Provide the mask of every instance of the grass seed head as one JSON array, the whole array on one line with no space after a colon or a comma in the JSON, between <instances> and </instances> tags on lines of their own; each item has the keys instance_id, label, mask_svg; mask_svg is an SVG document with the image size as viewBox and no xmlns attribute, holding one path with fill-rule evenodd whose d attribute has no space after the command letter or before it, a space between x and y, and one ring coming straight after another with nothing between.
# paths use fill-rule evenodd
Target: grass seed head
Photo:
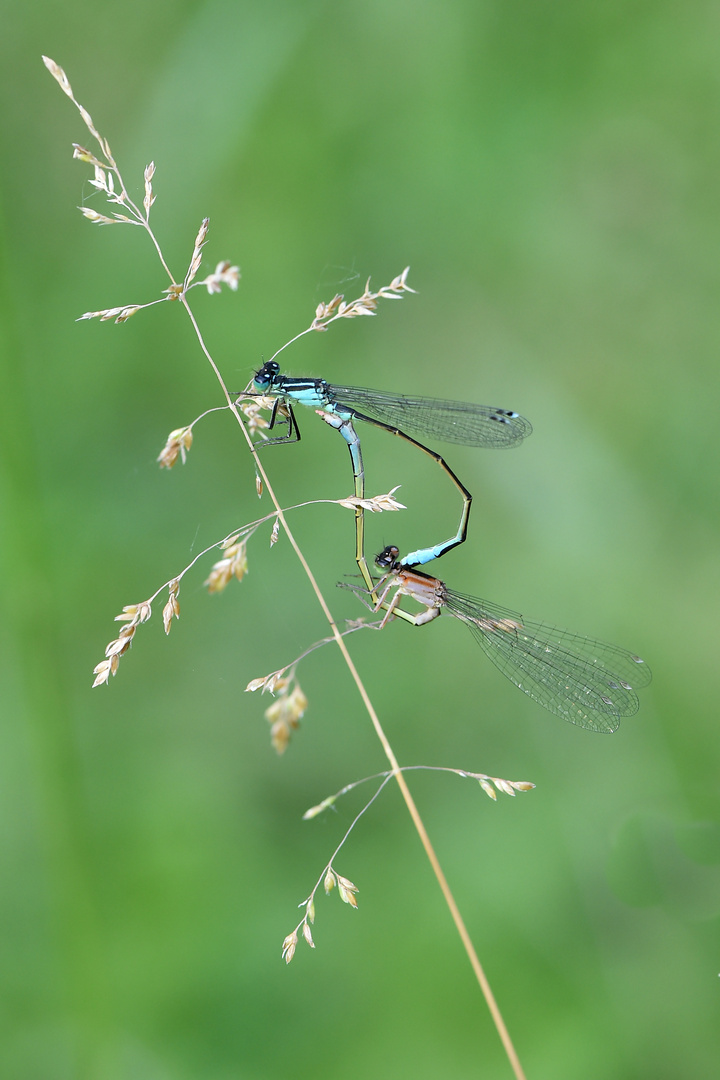
<instances>
[{"instance_id":1,"label":"grass seed head","mask_svg":"<svg viewBox=\"0 0 720 1080\"><path fill-rule=\"evenodd\" d=\"M304 922L302 929L303 936L305 940L311 948L316 948L313 940L311 931L308 922Z\"/></svg>"},{"instance_id":2,"label":"grass seed head","mask_svg":"<svg viewBox=\"0 0 720 1080\"><path fill-rule=\"evenodd\" d=\"M288 965L290 963L294 956L298 940L297 931L294 931L284 939L282 949L282 957Z\"/></svg>"}]
</instances>

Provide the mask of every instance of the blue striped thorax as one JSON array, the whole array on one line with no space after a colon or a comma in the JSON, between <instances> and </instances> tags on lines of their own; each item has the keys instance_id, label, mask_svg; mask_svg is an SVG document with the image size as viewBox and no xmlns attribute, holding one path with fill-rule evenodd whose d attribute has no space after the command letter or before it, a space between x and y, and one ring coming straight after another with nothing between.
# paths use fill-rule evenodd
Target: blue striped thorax
<instances>
[{"instance_id":1,"label":"blue striped thorax","mask_svg":"<svg viewBox=\"0 0 720 1080\"><path fill-rule=\"evenodd\" d=\"M326 381L322 379L306 378L294 378L280 374L279 364L275 361L267 361L254 377L253 386L260 394L276 397L292 403L296 403L313 408L321 408L327 412L336 413L344 419L349 419L353 414L352 410L337 407L337 403L332 400L331 393Z\"/></svg>"}]
</instances>

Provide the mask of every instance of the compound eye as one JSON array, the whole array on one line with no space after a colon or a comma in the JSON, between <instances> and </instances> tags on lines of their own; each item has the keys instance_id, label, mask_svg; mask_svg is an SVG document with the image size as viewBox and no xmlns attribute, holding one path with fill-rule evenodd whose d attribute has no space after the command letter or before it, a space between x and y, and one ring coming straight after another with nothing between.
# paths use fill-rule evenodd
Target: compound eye
<instances>
[{"instance_id":1,"label":"compound eye","mask_svg":"<svg viewBox=\"0 0 720 1080\"><path fill-rule=\"evenodd\" d=\"M279 371L279 365L274 361L268 361L255 373L254 380L255 384L259 386L266 387L272 384Z\"/></svg>"},{"instance_id":2,"label":"compound eye","mask_svg":"<svg viewBox=\"0 0 720 1080\"><path fill-rule=\"evenodd\" d=\"M391 545L384 548L376 557L375 562L378 567L385 568L392 566L397 560L399 554L399 550L395 545Z\"/></svg>"}]
</instances>

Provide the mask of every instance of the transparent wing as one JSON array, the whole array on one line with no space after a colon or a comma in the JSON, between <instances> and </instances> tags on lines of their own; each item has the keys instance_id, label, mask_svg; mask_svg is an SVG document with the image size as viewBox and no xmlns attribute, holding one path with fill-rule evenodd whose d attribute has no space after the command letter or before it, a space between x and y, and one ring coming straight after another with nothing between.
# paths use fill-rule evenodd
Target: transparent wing
<instances>
[{"instance_id":1,"label":"transparent wing","mask_svg":"<svg viewBox=\"0 0 720 1080\"><path fill-rule=\"evenodd\" d=\"M340 404L407 432L423 434L447 442L487 448L504 448L517 445L532 432L532 426L525 418L512 411L480 405L446 400L388 394L370 389L333 385L327 387L329 397Z\"/></svg>"},{"instance_id":2,"label":"transparent wing","mask_svg":"<svg viewBox=\"0 0 720 1080\"><path fill-rule=\"evenodd\" d=\"M621 717L634 715L640 705L635 690L648 684L651 678L650 668L640 658L619 647L543 624L526 621L516 613L490 603L447 590L447 610L467 624L485 653L506 677L525 693L551 712L585 729L606 733L617 730Z\"/></svg>"}]
</instances>

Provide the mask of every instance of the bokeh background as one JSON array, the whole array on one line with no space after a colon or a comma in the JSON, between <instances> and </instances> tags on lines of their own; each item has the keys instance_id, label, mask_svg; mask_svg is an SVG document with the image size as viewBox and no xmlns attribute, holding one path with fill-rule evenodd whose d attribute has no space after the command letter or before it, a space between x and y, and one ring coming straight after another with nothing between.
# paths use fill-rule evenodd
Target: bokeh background
<instances>
[{"instance_id":1,"label":"bokeh background","mask_svg":"<svg viewBox=\"0 0 720 1080\"><path fill-rule=\"evenodd\" d=\"M449 765L537 783L533 792L492 804L475 785L446 775L414 774L410 783L530 1077L636 1080L715 1077L720 1053L720 843L718 827L718 375L720 20L716 4L441 1L375 3L129 1L121 8L82 2L4 5L2 43L2 496L0 802L1 1076L19 1080L216 1080L322 1076L505 1077L511 1072L397 791L389 789L357 826L336 867L360 887L358 913L333 896L318 898L314 953L303 944L287 969L279 950L318 874L363 801L358 792L310 824L301 813L342 786L385 767L379 747L335 646L315 652L298 670L310 706L283 758L270 749L264 699L243 692L248 681L287 663L328 629L286 540L270 549L268 528L250 544L248 577L216 598L205 594L209 558L182 584L182 618L166 640L157 610L109 688L89 689L121 606L145 598L207 545L263 511L246 449L227 413L204 420L186 466L160 472L155 460L168 432L222 399L180 306L162 305L119 325L73 321L84 311L154 299L168 283L142 230L90 226L75 207L105 208L70 145L89 141L80 117L41 64L41 52L61 63L141 198L143 166L156 161L154 223L168 260L181 278L202 216L212 220L207 266L227 257L243 268L238 294L193 293L194 310L228 385L240 390L259 363L310 322L318 301L387 283L409 263L417 295L305 339L282 357L288 373L518 408L534 422L532 439L507 454L448 448L448 459L475 494L469 542L437 565L452 587L627 647L648 658L655 675L638 712L612 738L583 732L549 715L504 680L455 621L356 634L349 645L399 757L406 764ZM369 519L369 548L430 544L455 530L460 502L436 466L396 440L364 430L369 491L400 485L406 512ZM307 412L300 446L268 449L264 459L283 504L350 494L349 462L338 437ZM339 621L362 613L356 600L334 584L354 571L351 513L332 506L297 511L291 521Z\"/></svg>"}]
</instances>

